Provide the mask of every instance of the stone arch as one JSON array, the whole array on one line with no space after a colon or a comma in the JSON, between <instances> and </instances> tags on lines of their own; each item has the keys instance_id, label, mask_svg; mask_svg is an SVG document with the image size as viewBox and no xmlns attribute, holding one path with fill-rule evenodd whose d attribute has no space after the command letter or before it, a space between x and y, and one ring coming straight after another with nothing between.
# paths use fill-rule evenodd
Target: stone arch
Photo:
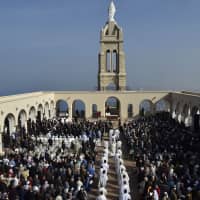
<instances>
[{"instance_id":1,"label":"stone arch","mask_svg":"<svg viewBox=\"0 0 200 200\"><path fill-rule=\"evenodd\" d=\"M32 106L29 111L29 119L32 121L36 121L36 114L37 116L36 112L36 108L33 106Z\"/></svg>"},{"instance_id":2,"label":"stone arch","mask_svg":"<svg viewBox=\"0 0 200 200\"><path fill-rule=\"evenodd\" d=\"M83 100L77 99L73 101L72 106L72 117L75 118L85 118L86 106Z\"/></svg>"},{"instance_id":3,"label":"stone arch","mask_svg":"<svg viewBox=\"0 0 200 200\"><path fill-rule=\"evenodd\" d=\"M179 113L181 110L181 103L179 102L177 102L175 109L175 113L178 114L179 114Z\"/></svg>"},{"instance_id":4,"label":"stone arch","mask_svg":"<svg viewBox=\"0 0 200 200\"><path fill-rule=\"evenodd\" d=\"M98 108L97 104L92 104L92 117L94 118L98 118Z\"/></svg>"},{"instance_id":5,"label":"stone arch","mask_svg":"<svg viewBox=\"0 0 200 200\"><path fill-rule=\"evenodd\" d=\"M65 115L65 117L69 115L69 107L67 101L63 100L64 99L59 99L58 101L57 99L56 106L56 116L59 117L64 117Z\"/></svg>"},{"instance_id":6,"label":"stone arch","mask_svg":"<svg viewBox=\"0 0 200 200\"><path fill-rule=\"evenodd\" d=\"M146 115L154 113L153 112L153 102L152 101L148 99L143 99L145 100L142 100L139 106L140 114L142 116Z\"/></svg>"},{"instance_id":7,"label":"stone arch","mask_svg":"<svg viewBox=\"0 0 200 200\"><path fill-rule=\"evenodd\" d=\"M163 99L159 100L157 103L156 101L155 107L155 111L158 112L170 112L170 104L166 99Z\"/></svg>"},{"instance_id":8,"label":"stone arch","mask_svg":"<svg viewBox=\"0 0 200 200\"><path fill-rule=\"evenodd\" d=\"M199 110L200 109L196 106L193 106L191 111L191 115L194 116L196 114L198 114Z\"/></svg>"},{"instance_id":9,"label":"stone arch","mask_svg":"<svg viewBox=\"0 0 200 200\"><path fill-rule=\"evenodd\" d=\"M37 118L38 120L42 120L43 118L43 105L41 104L39 104L37 110Z\"/></svg>"},{"instance_id":10,"label":"stone arch","mask_svg":"<svg viewBox=\"0 0 200 200\"><path fill-rule=\"evenodd\" d=\"M198 132L200 129L200 112L198 107L197 106L193 106L191 111L192 123L192 124L194 131Z\"/></svg>"},{"instance_id":11,"label":"stone arch","mask_svg":"<svg viewBox=\"0 0 200 200\"><path fill-rule=\"evenodd\" d=\"M188 104L184 104L182 111L182 114L183 122L185 122L185 119L188 117L189 113L189 105Z\"/></svg>"},{"instance_id":12,"label":"stone arch","mask_svg":"<svg viewBox=\"0 0 200 200\"><path fill-rule=\"evenodd\" d=\"M21 128L26 128L26 127L27 123L26 125L27 121L27 114L25 110L23 109L19 112L18 117L18 127Z\"/></svg>"},{"instance_id":13,"label":"stone arch","mask_svg":"<svg viewBox=\"0 0 200 200\"><path fill-rule=\"evenodd\" d=\"M44 115L46 119L49 119L50 115L49 104L47 101L44 106Z\"/></svg>"},{"instance_id":14,"label":"stone arch","mask_svg":"<svg viewBox=\"0 0 200 200\"><path fill-rule=\"evenodd\" d=\"M50 118L53 118L55 115L55 111L54 102L53 99L50 103Z\"/></svg>"},{"instance_id":15,"label":"stone arch","mask_svg":"<svg viewBox=\"0 0 200 200\"><path fill-rule=\"evenodd\" d=\"M105 102L105 116L109 117L109 116L113 117L112 116L120 117L121 111L121 106L120 101L117 97L111 96L110 98L109 96Z\"/></svg>"},{"instance_id":16,"label":"stone arch","mask_svg":"<svg viewBox=\"0 0 200 200\"><path fill-rule=\"evenodd\" d=\"M184 104L182 111L183 116L186 117L188 116L189 109L189 105L188 104Z\"/></svg>"},{"instance_id":17,"label":"stone arch","mask_svg":"<svg viewBox=\"0 0 200 200\"><path fill-rule=\"evenodd\" d=\"M15 116L11 113L7 114L7 115L4 120L4 132L7 134L11 134L16 131L16 123Z\"/></svg>"},{"instance_id":18,"label":"stone arch","mask_svg":"<svg viewBox=\"0 0 200 200\"><path fill-rule=\"evenodd\" d=\"M128 111L128 118L132 118L133 116L133 104L128 104L127 113Z\"/></svg>"}]
</instances>

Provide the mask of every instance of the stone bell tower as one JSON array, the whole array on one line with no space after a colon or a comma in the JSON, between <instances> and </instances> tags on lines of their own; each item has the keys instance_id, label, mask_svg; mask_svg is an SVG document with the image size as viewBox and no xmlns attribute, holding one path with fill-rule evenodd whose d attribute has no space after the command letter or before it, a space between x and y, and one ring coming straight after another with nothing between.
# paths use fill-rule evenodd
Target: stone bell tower
<instances>
[{"instance_id":1,"label":"stone bell tower","mask_svg":"<svg viewBox=\"0 0 200 200\"><path fill-rule=\"evenodd\" d=\"M116 10L113 1L112 1L109 7L109 15L107 23L101 31L100 42L99 64L98 79L98 90L102 91L107 90L126 90L126 75L125 58L125 54L123 48L123 33L122 28L120 28L114 18Z\"/></svg>"}]
</instances>

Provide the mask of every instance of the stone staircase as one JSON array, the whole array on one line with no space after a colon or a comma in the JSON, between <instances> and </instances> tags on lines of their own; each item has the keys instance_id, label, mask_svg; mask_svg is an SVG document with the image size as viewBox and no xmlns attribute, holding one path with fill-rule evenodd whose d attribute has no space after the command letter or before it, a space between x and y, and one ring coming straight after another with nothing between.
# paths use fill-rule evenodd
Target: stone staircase
<instances>
[{"instance_id":1,"label":"stone staircase","mask_svg":"<svg viewBox=\"0 0 200 200\"><path fill-rule=\"evenodd\" d=\"M123 155L124 163L125 165L130 178L130 186L132 199L137 200L139 200L137 184L137 178L136 167L135 162L129 159L127 154L128 154L125 143L124 145L123 142L123 138L122 141L122 149L124 156ZM107 200L118 200L119 198L119 188L117 174L116 172L114 159L113 157L109 157L109 163L108 180L106 190L107 188ZM95 166L97 176L95 178L95 182L92 189L89 193L88 196L88 200L96 200L96 199L98 195L98 183L99 177L100 161L102 157L103 151L103 144L102 146L101 144L97 146L97 156ZM118 124L117 121L113 126L115 129L118 125ZM104 135L104 140L108 141L108 137Z\"/></svg>"}]
</instances>

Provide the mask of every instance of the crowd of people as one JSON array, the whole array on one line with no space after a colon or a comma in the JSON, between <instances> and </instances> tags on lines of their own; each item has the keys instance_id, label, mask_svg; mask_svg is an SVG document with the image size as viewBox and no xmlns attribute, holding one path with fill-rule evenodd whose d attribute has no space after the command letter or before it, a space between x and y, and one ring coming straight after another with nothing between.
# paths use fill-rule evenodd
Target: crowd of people
<instances>
[{"instance_id":1,"label":"crowd of people","mask_svg":"<svg viewBox=\"0 0 200 200\"><path fill-rule=\"evenodd\" d=\"M96 141L100 139L105 129L109 129L110 124L102 121L95 122L81 121L68 123L64 120L59 119L47 120L43 120L38 120L35 122L28 121L27 132L22 129L18 132L7 135L4 141L5 143L5 155L0 157L0 199L18 200L70 200L74 199L79 200L87 200L87 194L94 182L95 170L94 164L96 157Z\"/></svg>"},{"instance_id":2,"label":"crowd of people","mask_svg":"<svg viewBox=\"0 0 200 200\"><path fill-rule=\"evenodd\" d=\"M136 160L137 171L138 175L138 188L141 200L176 200L180 199L195 200L200 200L200 152L199 148L200 140L199 135L194 133L182 124L180 124L170 117L169 113L159 113L151 116L143 117L128 123L126 123L121 127L121 131L124 133L129 151L131 157Z\"/></svg>"},{"instance_id":3,"label":"crowd of people","mask_svg":"<svg viewBox=\"0 0 200 200\"><path fill-rule=\"evenodd\" d=\"M144 200L200 200L200 140L199 136L183 125L172 119L168 113L161 113L153 115L147 116L122 124L119 129L113 130L111 122L95 121L97 122L81 121L67 121L63 119L41 120L37 119L36 122L27 121L27 132L22 126L17 132L9 134L5 134L4 143L4 155L0 157L0 199L5 200L9 199L14 200L35 200L39 199L44 200L84 200L88 199L88 193L93 185L95 174L96 147L97 141L103 142L104 147L99 175L99 193L98 200L106 200L106 196L107 192L106 187L108 179L109 159L114 159L116 172L118 176L119 189L119 200L131 200L130 194L129 177L124 164L122 153L122 143L120 140L120 131L124 137L126 149L128 149L130 158L136 160L138 183L139 199ZM103 141L102 141L104 131L109 133L109 141Z\"/></svg>"}]
</instances>

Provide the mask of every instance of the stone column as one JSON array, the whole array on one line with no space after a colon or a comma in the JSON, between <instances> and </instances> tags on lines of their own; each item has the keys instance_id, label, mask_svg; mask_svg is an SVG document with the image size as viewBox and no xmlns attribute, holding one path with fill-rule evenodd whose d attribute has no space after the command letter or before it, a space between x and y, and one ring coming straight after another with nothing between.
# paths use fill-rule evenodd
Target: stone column
<instances>
[{"instance_id":1,"label":"stone column","mask_svg":"<svg viewBox=\"0 0 200 200\"><path fill-rule=\"evenodd\" d=\"M73 113L72 108L72 104L68 104L69 117L70 118L72 119L72 113L73 115L72 111Z\"/></svg>"},{"instance_id":2,"label":"stone column","mask_svg":"<svg viewBox=\"0 0 200 200\"><path fill-rule=\"evenodd\" d=\"M182 114L180 112L178 115L178 122L181 123L182 121Z\"/></svg>"},{"instance_id":3,"label":"stone column","mask_svg":"<svg viewBox=\"0 0 200 200\"><path fill-rule=\"evenodd\" d=\"M140 105L139 103L134 103L133 105L133 109L134 117L139 116L140 112L139 114L140 111L140 107L139 109Z\"/></svg>"},{"instance_id":4,"label":"stone column","mask_svg":"<svg viewBox=\"0 0 200 200\"><path fill-rule=\"evenodd\" d=\"M101 104L97 104L98 110L98 112L101 112L101 116L99 117L105 117L105 104L103 103Z\"/></svg>"},{"instance_id":5,"label":"stone column","mask_svg":"<svg viewBox=\"0 0 200 200\"><path fill-rule=\"evenodd\" d=\"M87 118L91 118L92 117L92 113L90 104L86 104L88 105L85 105L85 117Z\"/></svg>"},{"instance_id":6,"label":"stone column","mask_svg":"<svg viewBox=\"0 0 200 200\"><path fill-rule=\"evenodd\" d=\"M124 120L128 118L128 108L127 107L129 106L124 103L120 102L121 103L120 108L120 117L123 121Z\"/></svg>"},{"instance_id":7,"label":"stone column","mask_svg":"<svg viewBox=\"0 0 200 200\"><path fill-rule=\"evenodd\" d=\"M176 114L175 109L172 113L172 118L175 119L176 118Z\"/></svg>"}]
</instances>

